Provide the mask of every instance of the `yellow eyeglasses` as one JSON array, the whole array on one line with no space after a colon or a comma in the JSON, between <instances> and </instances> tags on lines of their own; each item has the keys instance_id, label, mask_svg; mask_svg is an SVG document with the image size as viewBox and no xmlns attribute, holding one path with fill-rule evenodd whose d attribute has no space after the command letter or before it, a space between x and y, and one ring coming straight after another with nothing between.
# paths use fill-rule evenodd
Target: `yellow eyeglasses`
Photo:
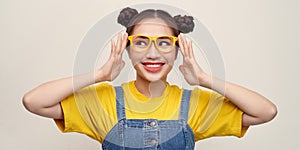
<instances>
[{"instance_id":1,"label":"yellow eyeglasses","mask_svg":"<svg viewBox=\"0 0 300 150\"><path fill-rule=\"evenodd\" d=\"M152 43L153 40L155 44L155 46L159 51L166 53L173 51L174 49L175 44L178 39L177 37L169 35L153 36L149 36L141 34L133 34L135 35L128 36L128 40L130 40L130 44L134 51L138 52L142 52L148 50L150 47Z\"/></svg>"}]
</instances>

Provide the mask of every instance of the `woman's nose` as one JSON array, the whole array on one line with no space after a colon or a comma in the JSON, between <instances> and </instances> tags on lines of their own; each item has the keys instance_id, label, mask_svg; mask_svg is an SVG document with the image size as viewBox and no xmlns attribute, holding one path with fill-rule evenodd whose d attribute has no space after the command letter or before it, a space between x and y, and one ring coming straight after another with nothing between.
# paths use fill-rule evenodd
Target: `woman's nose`
<instances>
[{"instance_id":1,"label":"woman's nose","mask_svg":"<svg viewBox=\"0 0 300 150\"><path fill-rule=\"evenodd\" d=\"M161 55L159 51L156 47L154 43L155 42L152 42L149 48L146 53L146 57L149 58L154 59L160 57L160 55Z\"/></svg>"}]
</instances>

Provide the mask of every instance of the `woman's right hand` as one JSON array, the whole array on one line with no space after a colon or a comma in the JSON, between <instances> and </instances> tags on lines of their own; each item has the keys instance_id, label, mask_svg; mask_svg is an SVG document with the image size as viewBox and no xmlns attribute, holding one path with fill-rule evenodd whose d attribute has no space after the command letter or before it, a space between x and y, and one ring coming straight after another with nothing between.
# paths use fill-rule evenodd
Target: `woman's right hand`
<instances>
[{"instance_id":1,"label":"woman's right hand","mask_svg":"<svg viewBox=\"0 0 300 150\"><path fill-rule=\"evenodd\" d=\"M126 48L128 34L125 32L123 37L122 33L119 33L118 36L117 43L115 44L114 40L111 40L111 51L110 56L107 62L99 69L95 72L96 78L96 82L108 81L112 81L118 76L125 65L125 63L122 59L122 55L124 51Z\"/></svg>"}]
</instances>

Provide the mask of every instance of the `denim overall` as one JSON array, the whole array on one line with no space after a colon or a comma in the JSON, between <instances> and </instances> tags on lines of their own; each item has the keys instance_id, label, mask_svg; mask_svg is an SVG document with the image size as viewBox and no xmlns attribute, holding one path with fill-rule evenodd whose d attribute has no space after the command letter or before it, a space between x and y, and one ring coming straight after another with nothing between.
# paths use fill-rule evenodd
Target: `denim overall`
<instances>
[{"instance_id":1,"label":"denim overall","mask_svg":"<svg viewBox=\"0 0 300 150\"><path fill-rule=\"evenodd\" d=\"M124 94L122 88L119 86L115 87L116 93L116 108L117 112L118 122L108 133L105 138L102 144L102 149L107 150L158 150L193 150L195 145L194 140L194 135L191 129L187 123L190 97L191 90L184 90L183 93L180 106L180 120L167 120L145 119L126 119L125 109L124 104Z\"/></svg>"}]
</instances>

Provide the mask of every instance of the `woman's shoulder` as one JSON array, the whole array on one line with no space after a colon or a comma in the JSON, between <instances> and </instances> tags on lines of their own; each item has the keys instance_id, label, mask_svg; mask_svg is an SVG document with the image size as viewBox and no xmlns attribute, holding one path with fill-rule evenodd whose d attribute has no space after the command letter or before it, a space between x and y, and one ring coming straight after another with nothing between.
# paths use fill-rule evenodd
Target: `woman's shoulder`
<instances>
[{"instance_id":1,"label":"woman's shoulder","mask_svg":"<svg viewBox=\"0 0 300 150\"><path fill-rule=\"evenodd\" d=\"M198 94L196 95L202 94L207 95L207 94L209 95L215 92L211 90L200 86L190 87L182 87L175 84L170 84L168 83L169 88L174 91L185 91L183 90L191 91L191 94Z\"/></svg>"},{"instance_id":2,"label":"woman's shoulder","mask_svg":"<svg viewBox=\"0 0 300 150\"><path fill-rule=\"evenodd\" d=\"M92 86L94 87L98 90L109 90L114 91L115 87L120 87L124 85L127 85L131 82L123 83L121 84L123 85L113 85L113 83L109 82L99 82L101 83L97 83Z\"/></svg>"},{"instance_id":3,"label":"woman's shoulder","mask_svg":"<svg viewBox=\"0 0 300 150\"><path fill-rule=\"evenodd\" d=\"M123 91L124 89L124 87L129 86L132 84L134 84L134 81L128 81L130 82L125 82L120 85L114 85L113 83L109 82L101 82L93 85L98 92L110 92L114 93L115 92L115 88L118 87L122 87Z\"/></svg>"}]
</instances>

